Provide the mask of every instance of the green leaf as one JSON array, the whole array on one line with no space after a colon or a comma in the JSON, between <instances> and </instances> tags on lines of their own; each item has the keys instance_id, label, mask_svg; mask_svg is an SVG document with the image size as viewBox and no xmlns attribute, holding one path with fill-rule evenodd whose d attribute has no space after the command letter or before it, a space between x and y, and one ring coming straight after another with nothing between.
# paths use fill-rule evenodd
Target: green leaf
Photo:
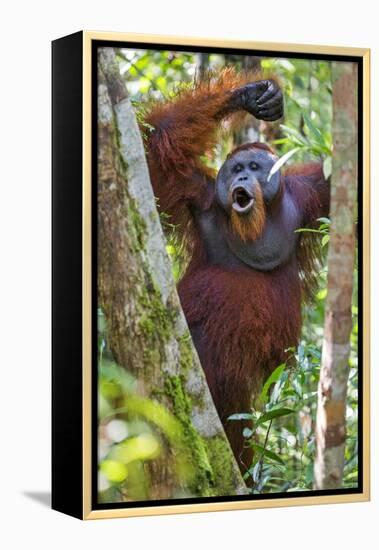
<instances>
[{"instance_id":1,"label":"green leaf","mask_svg":"<svg viewBox=\"0 0 379 550\"><path fill-rule=\"evenodd\" d=\"M329 242L330 238L330 236L328 235L324 235L322 239L321 244L323 247Z\"/></svg>"},{"instance_id":2,"label":"green leaf","mask_svg":"<svg viewBox=\"0 0 379 550\"><path fill-rule=\"evenodd\" d=\"M296 130L285 125L280 125L281 129L289 136L295 139L300 145L307 146L309 145L308 140L301 134Z\"/></svg>"},{"instance_id":3,"label":"green leaf","mask_svg":"<svg viewBox=\"0 0 379 550\"><path fill-rule=\"evenodd\" d=\"M113 361L112 361L103 357L99 365L99 372L101 379L108 382L112 382L120 386L125 393L135 391L137 383L134 377L128 372Z\"/></svg>"},{"instance_id":4,"label":"green leaf","mask_svg":"<svg viewBox=\"0 0 379 550\"><path fill-rule=\"evenodd\" d=\"M288 378L288 374L287 372L283 372L279 379L275 384L272 392L270 398L270 404L273 405L278 403L279 398L281 394L282 389L286 382Z\"/></svg>"},{"instance_id":5,"label":"green leaf","mask_svg":"<svg viewBox=\"0 0 379 550\"><path fill-rule=\"evenodd\" d=\"M303 118L306 125L310 131L310 132L318 144L322 146L323 147L325 147L325 143L324 138L322 134L319 129L315 126L306 112L302 112Z\"/></svg>"},{"instance_id":6,"label":"green leaf","mask_svg":"<svg viewBox=\"0 0 379 550\"><path fill-rule=\"evenodd\" d=\"M283 465L285 465L285 463L281 457L274 452L260 445L253 443L251 446L257 451L263 455L264 456L270 459Z\"/></svg>"},{"instance_id":7,"label":"green leaf","mask_svg":"<svg viewBox=\"0 0 379 550\"><path fill-rule=\"evenodd\" d=\"M255 483L257 483L258 479L259 479L260 469L260 464L258 461L253 468L251 472L251 474Z\"/></svg>"},{"instance_id":8,"label":"green leaf","mask_svg":"<svg viewBox=\"0 0 379 550\"><path fill-rule=\"evenodd\" d=\"M255 424L255 428L256 427L274 418L285 416L293 413L297 411L292 409L286 408L279 408L277 409L273 409L265 413L258 418Z\"/></svg>"},{"instance_id":9,"label":"green leaf","mask_svg":"<svg viewBox=\"0 0 379 550\"><path fill-rule=\"evenodd\" d=\"M160 452L160 444L156 437L151 434L145 433L128 439L113 447L111 454L111 458L126 465L133 461L140 460L146 461L158 457Z\"/></svg>"},{"instance_id":10,"label":"green leaf","mask_svg":"<svg viewBox=\"0 0 379 550\"><path fill-rule=\"evenodd\" d=\"M114 483L120 483L124 481L128 475L128 471L125 465L120 462L113 460L105 460L101 463L100 468L101 472L106 476L108 480Z\"/></svg>"},{"instance_id":11,"label":"green leaf","mask_svg":"<svg viewBox=\"0 0 379 550\"><path fill-rule=\"evenodd\" d=\"M313 140L310 140L310 149L313 154L321 156L328 155L332 154L331 153L330 151L327 147L319 145L318 143Z\"/></svg>"},{"instance_id":12,"label":"green leaf","mask_svg":"<svg viewBox=\"0 0 379 550\"><path fill-rule=\"evenodd\" d=\"M288 142L288 138L281 138L279 139L273 140L271 143L274 145L287 144Z\"/></svg>"},{"instance_id":13,"label":"green leaf","mask_svg":"<svg viewBox=\"0 0 379 550\"><path fill-rule=\"evenodd\" d=\"M262 391L260 395L260 400L264 403L266 403L268 399L268 392L272 384L278 381L280 377L286 366L286 365L287 364L283 363L280 365L274 370L266 381L263 387Z\"/></svg>"}]
</instances>

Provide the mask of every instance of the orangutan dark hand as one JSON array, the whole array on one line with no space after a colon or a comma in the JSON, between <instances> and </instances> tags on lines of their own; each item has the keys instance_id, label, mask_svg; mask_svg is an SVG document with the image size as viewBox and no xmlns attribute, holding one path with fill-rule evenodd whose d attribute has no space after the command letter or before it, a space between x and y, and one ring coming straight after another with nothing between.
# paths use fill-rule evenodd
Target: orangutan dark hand
<instances>
[{"instance_id":1,"label":"orangutan dark hand","mask_svg":"<svg viewBox=\"0 0 379 550\"><path fill-rule=\"evenodd\" d=\"M237 110L242 109L252 114L255 118L267 121L273 121L277 120L283 116L283 97L282 92L278 84L273 80L260 80L238 89L232 94L231 103L233 110Z\"/></svg>"}]
</instances>

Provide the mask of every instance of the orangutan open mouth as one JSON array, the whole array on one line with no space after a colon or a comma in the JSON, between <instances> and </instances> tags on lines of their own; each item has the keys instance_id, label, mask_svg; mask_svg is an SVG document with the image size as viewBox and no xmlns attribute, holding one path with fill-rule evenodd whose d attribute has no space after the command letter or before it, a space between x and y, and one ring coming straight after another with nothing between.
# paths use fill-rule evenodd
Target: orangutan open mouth
<instances>
[{"instance_id":1,"label":"orangutan open mouth","mask_svg":"<svg viewBox=\"0 0 379 550\"><path fill-rule=\"evenodd\" d=\"M250 192L243 187L236 187L232 193L232 208L236 211L240 213L245 213L250 211L254 203L254 198Z\"/></svg>"}]
</instances>

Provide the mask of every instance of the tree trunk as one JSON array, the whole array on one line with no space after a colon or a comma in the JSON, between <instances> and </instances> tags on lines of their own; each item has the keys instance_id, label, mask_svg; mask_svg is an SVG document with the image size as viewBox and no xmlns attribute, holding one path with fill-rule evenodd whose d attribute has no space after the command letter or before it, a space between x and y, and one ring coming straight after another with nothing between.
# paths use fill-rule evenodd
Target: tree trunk
<instances>
[{"instance_id":1,"label":"tree trunk","mask_svg":"<svg viewBox=\"0 0 379 550\"><path fill-rule=\"evenodd\" d=\"M352 314L351 310L355 245L355 227L357 180L357 64L351 63L333 62L332 66L333 84L333 133L334 141L331 195L331 227L328 260L328 290L321 369L318 391L318 403L316 433L317 447L314 471L316 489L332 489L342 487L346 431L346 400L349 369L350 339L352 324Z\"/></svg>"},{"instance_id":2,"label":"tree trunk","mask_svg":"<svg viewBox=\"0 0 379 550\"><path fill-rule=\"evenodd\" d=\"M175 451L168 446L165 460L156 460L150 472L151 482L150 499L171 498L184 490L194 496L220 496L246 493L246 489L215 408L179 302L151 185L140 132L112 48L104 48L99 52L98 109L98 285L99 305L105 313L109 345L116 362L136 376L140 395L157 401L173 414L181 425L183 434L182 451L194 472L189 480L179 479L173 467Z\"/></svg>"},{"instance_id":3,"label":"tree trunk","mask_svg":"<svg viewBox=\"0 0 379 550\"><path fill-rule=\"evenodd\" d=\"M233 136L232 149L248 142L256 142L260 140L260 121L251 115L247 114L244 117L244 124L233 132ZM261 58L256 56L244 56L231 54L227 54L224 56L226 64L234 65L237 69L246 71L257 72L261 71Z\"/></svg>"},{"instance_id":4,"label":"tree trunk","mask_svg":"<svg viewBox=\"0 0 379 550\"><path fill-rule=\"evenodd\" d=\"M206 76L209 70L209 66L210 54L206 53L199 53L198 56L198 60L197 69L198 77L201 79Z\"/></svg>"}]
</instances>

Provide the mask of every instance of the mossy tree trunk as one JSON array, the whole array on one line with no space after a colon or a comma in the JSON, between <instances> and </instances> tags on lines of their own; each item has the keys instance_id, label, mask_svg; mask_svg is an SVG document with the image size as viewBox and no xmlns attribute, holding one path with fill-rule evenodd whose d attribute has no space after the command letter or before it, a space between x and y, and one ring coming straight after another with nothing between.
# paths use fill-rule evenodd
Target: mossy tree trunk
<instances>
[{"instance_id":1,"label":"mossy tree trunk","mask_svg":"<svg viewBox=\"0 0 379 550\"><path fill-rule=\"evenodd\" d=\"M331 226L328 259L328 289L321 370L318 391L317 425L316 430L317 448L314 472L316 489L332 489L342 487L346 432L346 399L349 370L350 338L352 323L352 300L355 242L355 228L357 181L357 65L353 63L334 62L332 66L333 84L333 133L334 141L331 195Z\"/></svg>"},{"instance_id":2,"label":"mossy tree trunk","mask_svg":"<svg viewBox=\"0 0 379 550\"><path fill-rule=\"evenodd\" d=\"M157 401L171 412L181 424L183 436L182 450L194 471L184 487L173 467L175 451L168 449L168 459L155 461L150 471L151 487L149 498L170 498L184 491L196 496L230 495L245 493L246 489L215 408L181 308L172 274L171 263L165 249L165 242L152 190L140 131L112 48L102 48L99 53L98 68L98 282L99 304L105 314L109 346L116 362L136 376L140 395Z\"/></svg>"}]
</instances>

